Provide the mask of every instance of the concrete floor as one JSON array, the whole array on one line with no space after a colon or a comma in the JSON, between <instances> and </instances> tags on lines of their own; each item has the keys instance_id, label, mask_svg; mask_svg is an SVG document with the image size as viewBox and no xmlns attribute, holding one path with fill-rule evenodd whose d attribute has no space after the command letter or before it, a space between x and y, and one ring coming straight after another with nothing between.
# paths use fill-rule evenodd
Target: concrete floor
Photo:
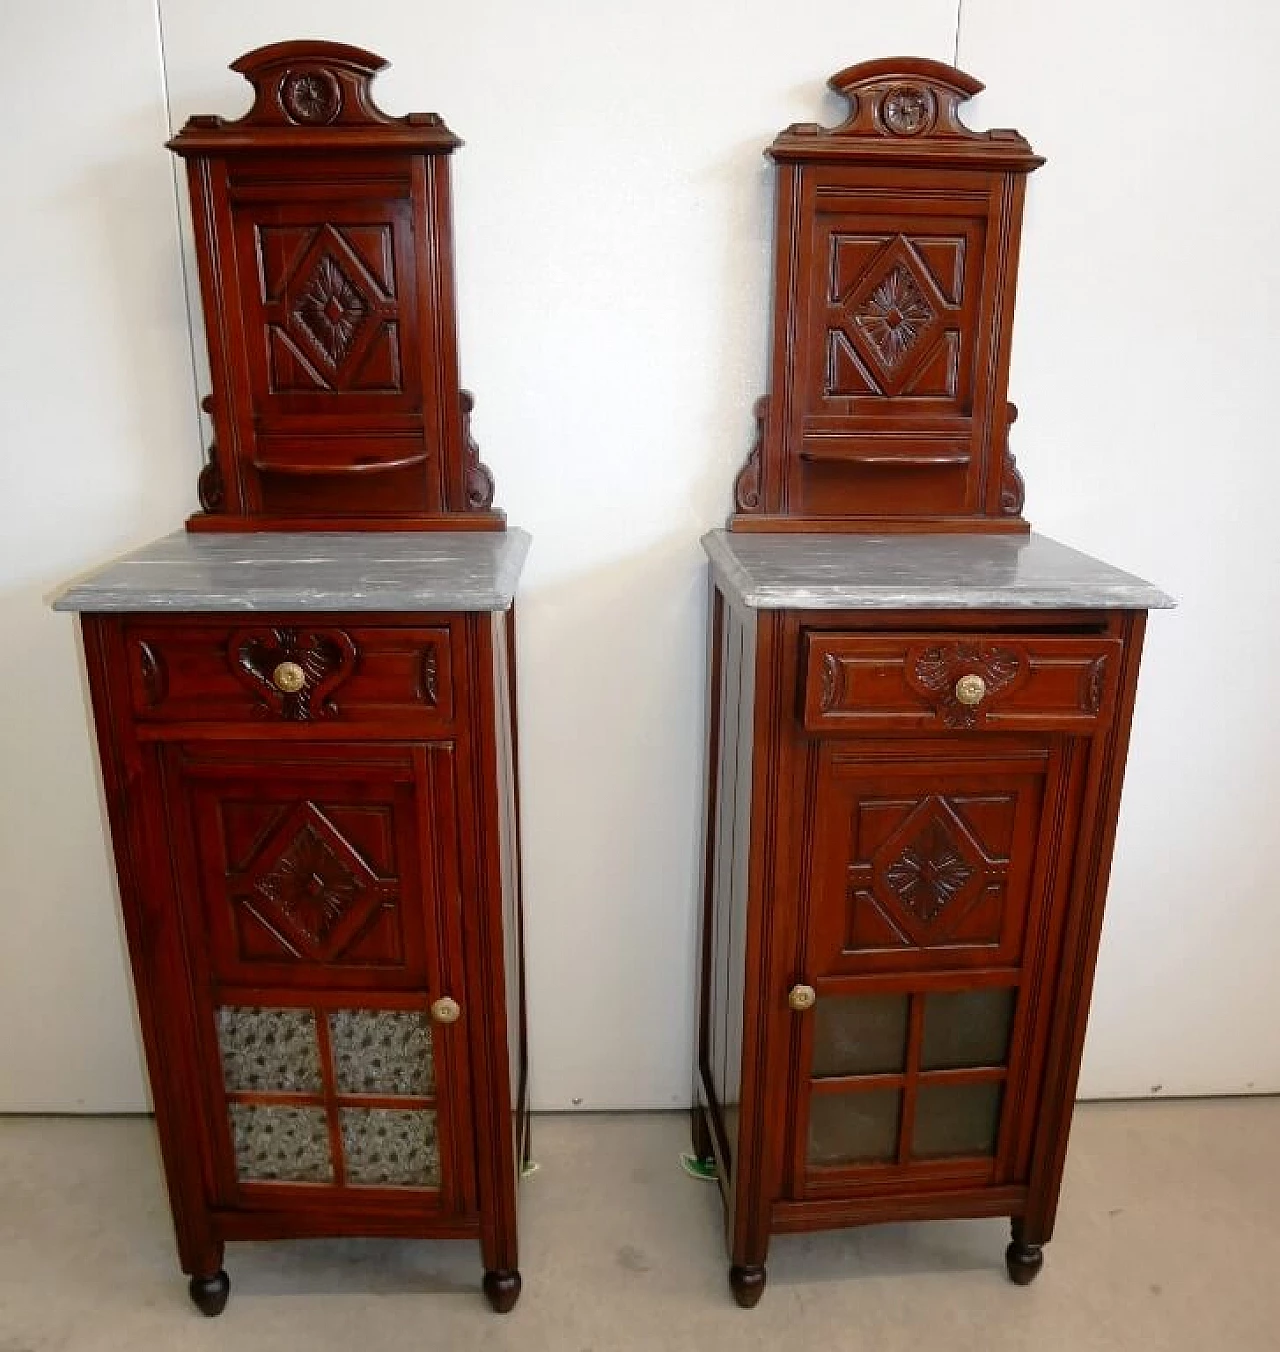
<instances>
[{"instance_id":1,"label":"concrete floor","mask_svg":"<svg viewBox=\"0 0 1280 1352\"><path fill-rule=\"evenodd\" d=\"M271 1352L503 1349L605 1352L609 1349L840 1349L1052 1352L1277 1349L1280 1333L1280 1099L1092 1105L1078 1111L1057 1234L1035 1286L1015 1289L1003 1276L1004 1221L973 1221L891 1226L774 1240L765 1295L755 1312L737 1310L728 1292L717 1189L682 1174L676 1157L686 1146L686 1115L580 1115L537 1119L534 1147L540 1167L522 1192L523 1296L511 1316L493 1316L479 1293L479 1252L468 1242L315 1241L229 1246L232 1299L220 1320L205 1320L189 1305L176 1263L150 1123L139 1118L0 1119L0 1352L63 1352L68 1349Z\"/></svg>"}]
</instances>

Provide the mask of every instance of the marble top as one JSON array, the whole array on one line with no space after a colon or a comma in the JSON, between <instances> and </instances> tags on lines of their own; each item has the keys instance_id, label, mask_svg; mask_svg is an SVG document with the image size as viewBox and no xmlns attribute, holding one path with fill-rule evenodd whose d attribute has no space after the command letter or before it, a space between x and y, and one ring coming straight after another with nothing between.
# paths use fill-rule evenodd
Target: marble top
<instances>
[{"instance_id":1,"label":"marble top","mask_svg":"<svg viewBox=\"0 0 1280 1352\"><path fill-rule=\"evenodd\" d=\"M755 609L997 609L1001 608L1152 609L1173 607L1174 600L1154 585L1041 535L934 534L930 535L766 534L717 530L702 537L716 577L739 602Z\"/></svg>"},{"instance_id":2,"label":"marble top","mask_svg":"<svg viewBox=\"0 0 1280 1352\"><path fill-rule=\"evenodd\" d=\"M202 612L237 611L501 611L511 606L516 584L531 542L526 531L496 531L195 534L180 530L98 569L69 585L52 603L56 610L107 612L146 611Z\"/></svg>"}]
</instances>

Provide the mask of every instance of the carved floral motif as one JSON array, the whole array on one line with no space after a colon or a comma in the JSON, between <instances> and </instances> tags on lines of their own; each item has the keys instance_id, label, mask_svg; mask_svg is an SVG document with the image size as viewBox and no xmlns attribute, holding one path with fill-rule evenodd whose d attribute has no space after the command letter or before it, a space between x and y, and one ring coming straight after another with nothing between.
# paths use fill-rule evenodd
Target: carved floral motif
<instances>
[{"instance_id":1,"label":"carved floral motif","mask_svg":"<svg viewBox=\"0 0 1280 1352\"><path fill-rule=\"evenodd\" d=\"M241 630L232 634L229 641L233 672L260 696L259 713L276 713L296 722L337 715L338 709L330 697L355 669L356 647L350 636L341 630L307 631L283 627L263 630ZM304 675L303 687L295 691L280 690L273 677L282 662L300 665Z\"/></svg>"},{"instance_id":2,"label":"carved floral motif","mask_svg":"<svg viewBox=\"0 0 1280 1352\"><path fill-rule=\"evenodd\" d=\"M986 703L1015 680L1024 671L1024 658L1014 650L961 641L955 643L931 646L918 652L910 670L919 686L937 698L944 723L949 727L964 728L975 726ZM985 683L985 695L978 705L963 704L956 696L955 684L963 675L979 675Z\"/></svg>"},{"instance_id":3,"label":"carved floral motif","mask_svg":"<svg viewBox=\"0 0 1280 1352\"><path fill-rule=\"evenodd\" d=\"M911 274L903 264L897 264L874 288L858 308L854 316L856 323L887 367L894 368L919 339L921 333L933 318L934 313Z\"/></svg>"},{"instance_id":4,"label":"carved floral motif","mask_svg":"<svg viewBox=\"0 0 1280 1352\"><path fill-rule=\"evenodd\" d=\"M321 946L355 903L368 883L340 854L331 842L322 835L313 821L306 821L274 866L256 880L255 889L313 943Z\"/></svg>"},{"instance_id":5,"label":"carved floral motif","mask_svg":"<svg viewBox=\"0 0 1280 1352\"><path fill-rule=\"evenodd\" d=\"M137 646L137 651L140 673L147 706L153 708L161 703L167 695L168 687L167 671L162 657L152 645L145 641L140 641Z\"/></svg>"},{"instance_id":6,"label":"carved floral motif","mask_svg":"<svg viewBox=\"0 0 1280 1352\"><path fill-rule=\"evenodd\" d=\"M350 279L331 254L325 253L320 258L295 307L294 317L319 354L334 368L340 366L353 344L370 310L370 303Z\"/></svg>"},{"instance_id":7,"label":"carved floral motif","mask_svg":"<svg viewBox=\"0 0 1280 1352\"><path fill-rule=\"evenodd\" d=\"M1106 654L1098 657L1089 665L1085 677L1083 704L1086 711L1091 714L1096 714L1100 711L1106 678L1107 662Z\"/></svg>"},{"instance_id":8,"label":"carved floral motif","mask_svg":"<svg viewBox=\"0 0 1280 1352\"><path fill-rule=\"evenodd\" d=\"M434 642L428 644L423 651L421 674L422 695L425 701L433 706L438 706L438 674L439 658L437 646Z\"/></svg>"},{"instance_id":9,"label":"carved floral motif","mask_svg":"<svg viewBox=\"0 0 1280 1352\"><path fill-rule=\"evenodd\" d=\"M898 858L884 873L884 880L911 914L924 923L933 922L963 889L976 870L962 856L960 846L941 818L934 814Z\"/></svg>"}]
</instances>

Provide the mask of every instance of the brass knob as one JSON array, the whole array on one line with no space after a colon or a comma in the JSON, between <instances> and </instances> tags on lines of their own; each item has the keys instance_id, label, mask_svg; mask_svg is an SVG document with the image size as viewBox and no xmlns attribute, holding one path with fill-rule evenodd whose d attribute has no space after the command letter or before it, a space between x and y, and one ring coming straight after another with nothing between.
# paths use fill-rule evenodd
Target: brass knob
<instances>
[{"instance_id":1,"label":"brass knob","mask_svg":"<svg viewBox=\"0 0 1280 1352\"><path fill-rule=\"evenodd\" d=\"M816 1002L816 993L812 986L804 984L797 984L788 992L787 1001L790 1008L797 1012L803 1012L813 1007Z\"/></svg>"},{"instance_id":2,"label":"brass knob","mask_svg":"<svg viewBox=\"0 0 1280 1352\"><path fill-rule=\"evenodd\" d=\"M954 692L956 699L962 704L969 706L975 706L981 703L987 692L986 681L979 675L970 673L962 676L956 681Z\"/></svg>"},{"instance_id":3,"label":"brass knob","mask_svg":"<svg viewBox=\"0 0 1280 1352\"><path fill-rule=\"evenodd\" d=\"M442 1024L451 1024L457 1022L461 1016L461 1006L449 996L443 996L432 1003L430 1010L431 1017L436 1022Z\"/></svg>"},{"instance_id":4,"label":"brass knob","mask_svg":"<svg viewBox=\"0 0 1280 1352\"><path fill-rule=\"evenodd\" d=\"M278 664L272 674L272 681L278 690L286 694L298 692L305 686L306 676L303 668L297 663L289 661Z\"/></svg>"}]
</instances>

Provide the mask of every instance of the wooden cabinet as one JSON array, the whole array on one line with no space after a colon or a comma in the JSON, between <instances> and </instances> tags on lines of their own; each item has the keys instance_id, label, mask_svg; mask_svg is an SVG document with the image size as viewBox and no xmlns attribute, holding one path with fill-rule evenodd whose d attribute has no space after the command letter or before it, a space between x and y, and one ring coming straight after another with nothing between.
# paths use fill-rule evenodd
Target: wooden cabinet
<instances>
[{"instance_id":1,"label":"wooden cabinet","mask_svg":"<svg viewBox=\"0 0 1280 1352\"><path fill-rule=\"evenodd\" d=\"M528 540L491 509L492 484L465 427L472 398L457 386L448 207L448 153L459 144L437 116L385 118L367 90L380 58L332 43L283 43L240 59L257 101L241 122L196 117L172 144L188 160L212 373L214 442L190 528L80 581L57 604L80 613L132 968L181 1262L200 1310L217 1315L228 1297L224 1242L294 1236L439 1236L479 1240L490 1304L509 1311L519 1295L515 1191L527 1133L515 750L513 595Z\"/></svg>"},{"instance_id":2,"label":"wooden cabinet","mask_svg":"<svg viewBox=\"0 0 1280 1352\"><path fill-rule=\"evenodd\" d=\"M878 1221L1000 1215L1014 1218L1007 1270L1018 1284L1034 1278L1053 1227L1083 1038L1147 609L1170 604L1153 586L1028 532L1007 436L1005 373L1024 175L1041 162L1015 132L971 134L955 114L975 80L929 61L884 61L851 68L831 80L853 109L841 128L791 127L772 148L780 167L773 389L760 410L762 439L738 479L738 516L704 541L712 562L709 781L693 1127L695 1151L715 1162L725 1205L733 1294L746 1307L760 1299L771 1234Z\"/></svg>"}]
</instances>

